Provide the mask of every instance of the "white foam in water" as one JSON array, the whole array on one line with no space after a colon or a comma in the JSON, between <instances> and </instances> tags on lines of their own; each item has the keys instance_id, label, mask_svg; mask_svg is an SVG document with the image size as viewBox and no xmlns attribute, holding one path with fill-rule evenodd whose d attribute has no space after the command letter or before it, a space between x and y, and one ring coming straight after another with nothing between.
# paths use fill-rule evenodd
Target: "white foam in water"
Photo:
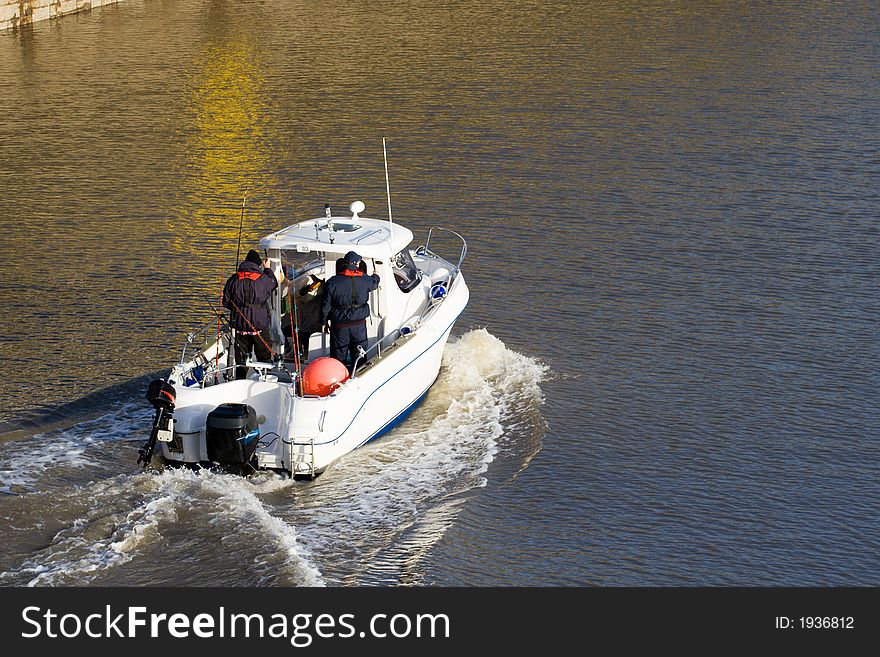
<instances>
[{"instance_id":1,"label":"white foam in water","mask_svg":"<svg viewBox=\"0 0 880 657\"><path fill-rule=\"evenodd\" d=\"M81 584L90 581L96 574L129 561L138 551L142 544L157 539L160 522L173 520L175 507L179 500L179 492L165 487L156 488L149 475L141 474L131 478L121 477L94 483L81 492L89 497L92 505L86 516L77 519L57 533L48 547L34 554L17 569L0 575L0 580L19 580L24 576L30 576L27 586ZM131 493L131 487L143 494L142 503L133 508L116 510L123 492Z\"/></svg>"},{"instance_id":2,"label":"white foam in water","mask_svg":"<svg viewBox=\"0 0 880 657\"><path fill-rule=\"evenodd\" d=\"M315 554L333 555L348 550L367 557L388 547L402 532L412 529L406 541L423 540L435 543L455 517L455 513L429 514L430 508L448 504L448 496L485 485L485 475L505 431L504 420L512 405L522 402L532 404L542 401L539 384L547 369L534 360L510 350L484 329L470 331L445 348L442 373L426 401L425 413L436 409L438 414L424 430L404 433L408 424L379 442L346 456L315 482L313 499L301 500L295 513L302 541L308 544ZM432 527L422 530L414 526L430 515Z\"/></svg>"},{"instance_id":3,"label":"white foam in water","mask_svg":"<svg viewBox=\"0 0 880 657\"><path fill-rule=\"evenodd\" d=\"M269 513L254 493L267 482L258 480L255 485L245 479L228 475L218 475L208 471L170 470L158 474L140 473L131 477L119 476L112 480L93 483L80 493L88 498L91 507L86 516L77 519L55 535L50 546L33 555L15 570L0 574L0 581L17 583L27 578L27 586L83 584L97 580L109 570L127 562L150 547L161 535L161 524L177 522L177 509L205 504L205 510L198 509L210 523L222 523L223 530L245 536L266 550L272 550L273 545L282 552L284 570L291 572L293 582L310 586L324 585L320 573L309 561L307 552L297 544L295 529ZM121 505L123 510L114 512Z\"/></svg>"},{"instance_id":4,"label":"white foam in water","mask_svg":"<svg viewBox=\"0 0 880 657\"><path fill-rule=\"evenodd\" d=\"M282 570L292 575L291 583L308 586L324 586L321 574L310 560L308 551L298 544L295 528L269 512L256 494L271 492L294 484L291 480L268 474L262 474L250 479L206 471L171 470L163 472L159 477L174 484L190 501L201 499L211 502L205 512L209 523L219 526L226 535L236 534L243 537L251 545L256 542L260 547L260 551L254 551L254 559L269 558L273 543L282 556ZM276 558L272 564L279 565Z\"/></svg>"},{"instance_id":5,"label":"white foam in water","mask_svg":"<svg viewBox=\"0 0 880 657\"><path fill-rule=\"evenodd\" d=\"M220 513L215 513L212 522L224 528L258 537L259 543L264 544L267 538L273 540L283 553L287 567L295 574L297 583L307 586L324 586L319 570L310 562L308 551L297 543L296 529L280 518L271 514L256 496L255 491L277 490L278 485L290 485L290 481L277 478L262 481L257 480L256 485L247 479L214 474L206 471L199 474L199 478L205 490L213 495L215 501L223 507ZM230 524L230 515L235 516Z\"/></svg>"},{"instance_id":6,"label":"white foam in water","mask_svg":"<svg viewBox=\"0 0 880 657\"><path fill-rule=\"evenodd\" d=\"M140 405L128 404L113 412L92 420L71 427L34 435L26 439L0 443L0 486L7 487L12 486L31 487L50 469L59 467L72 468L86 468L100 461L101 457L99 446L110 441L129 439L132 434L149 426L152 411Z\"/></svg>"}]
</instances>

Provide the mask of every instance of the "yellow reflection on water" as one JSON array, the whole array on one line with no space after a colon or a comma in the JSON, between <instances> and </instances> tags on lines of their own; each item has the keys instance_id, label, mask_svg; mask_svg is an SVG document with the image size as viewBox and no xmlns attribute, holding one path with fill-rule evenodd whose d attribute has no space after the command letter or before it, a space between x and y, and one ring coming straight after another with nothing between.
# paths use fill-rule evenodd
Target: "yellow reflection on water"
<instances>
[{"instance_id":1,"label":"yellow reflection on water","mask_svg":"<svg viewBox=\"0 0 880 657\"><path fill-rule=\"evenodd\" d=\"M181 195L168 229L183 252L196 248L195 234L234 244L238 238L242 198L247 191L248 197L243 244L253 241L247 227L259 224L266 210L268 191L275 184L270 146L265 81L261 73L260 52L247 34L238 34L204 45L191 69L190 100L192 111L192 125L184 130L188 135L183 143L186 150Z\"/></svg>"}]
</instances>

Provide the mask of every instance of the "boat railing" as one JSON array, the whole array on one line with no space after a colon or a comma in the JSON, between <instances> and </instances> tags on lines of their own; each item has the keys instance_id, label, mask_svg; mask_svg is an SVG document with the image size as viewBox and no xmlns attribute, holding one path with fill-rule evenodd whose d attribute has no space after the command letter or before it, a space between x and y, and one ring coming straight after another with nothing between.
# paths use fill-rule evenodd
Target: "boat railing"
<instances>
[{"instance_id":1,"label":"boat railing","mask_svg":"<svg viewBox=\"0 0 880 657\"><path fill-rule=\"evenodd\" d=\"M235 365L226 365L225 348L222 341L223 337L227 337L227 344L230 339L225 330L211 342L217 328L216 320L211 319L203 326L188 334L182 350L180 360L175 368L178 372L184 385L189 386L197 385L201 388L220 382L218 378L222 373L224 379L228 378L228 372L235 369ZM218 361L218 351L224 362L222 367ZM213 350L213 355L207 356L205 352ZM195 354L190 355L194 349Z\"/></svg>"},{"instance_id":2,"label":"boat railing","mask_svg":"<svg viewBox=\"0 0 880 657\"><path fill-rule=\"evenodd\" d=\"M183 347L179 363L182 367L187 361L187 353L197 338L204 336L204 343L207 347L209 346L207 341L209 330L216 329L217 322L211 318L203 327L199 328L192 332L188 333L185 343Z\"/></svg>"},{"instance_id":3,"label":"boat railing","mask_svg":"<svg viewBox=\"0 0 880 657\"><path fill-rule=\"evenodd\" d=\"M459 239L462 244L459 258L452 271L441 281L436 282L432 288L428 307L424 315L417 322L421 323L432 315L446 296L452 284L456 277L467 254L467 243L464 237L455 231L444 227L434 226L429 229L426 244L417 250L417 254L438 258L451 263L451 261L434 252L430 248L430 243L435 231L442 231L450 233ZM404 337L415 330L415 326L405 325L394 330L382 338L377 340L373 345L358 355L353 365L351 379L355 379L361 362L368 361L373 352L381 358L382 350L389 341L394 347L394 343L399 337ZM435 295L435 287L440 284L445 286L441 293Z\"/></svg>"},{"instance_id":4,"label":"boat railing","mask_svg":"<svg viewBox=\"0 0 880 657\"><path fill-rule=\"evenodd\" d=\"M452 234L460 240L462 244L459 259L453 270L447 278L447 285L453 280L460 270L462 264L467 254L467 243L464 237L455 231L444 227L436 226L432 226L429 230L425 245L416 253L423 253L438 258L446 260L451 263L451 260L449 260L431 250L431 240L434 235L434 231L441 231Z\"/></svg>"},{"instance_id":5,"label":"boat railing","mask_svg":"<svg viewBox=\"0 0 880 657\"><path fill-rule=\"evenodd\" d=\"M395 330L378 340L366 350L361 349L361 352L355 360L352 370L352 374L350 379L355 379L358 373L359 364L363 361L369 360L369 356L373 351L377 357L381 357L382 350L384 345L389 342L393 343L397 339L406 335L399 329L393 329Z\"/></svg>"}]
</instances>

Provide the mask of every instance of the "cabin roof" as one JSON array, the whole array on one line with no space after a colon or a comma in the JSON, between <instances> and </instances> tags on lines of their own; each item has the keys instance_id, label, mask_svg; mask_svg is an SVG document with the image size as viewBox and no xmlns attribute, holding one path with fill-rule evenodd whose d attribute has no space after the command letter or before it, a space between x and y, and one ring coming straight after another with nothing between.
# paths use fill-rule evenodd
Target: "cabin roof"
<instances>
[{"instance_id":1,"label":"cabin roof","mask_svg":"<svg viewBox=\"0 0 880 657\"><path fill-rule=\"evenodd\" d=\"M260 242L260 246L265 249L279 249L330 253L343 255L350 251L354 251L364 258L372 258L389 257L405 249L412 241L413 235L410 230L402 226L385 221L361 217L331 217L330 222L325 216L291 225L264 237ZM331 221L333 226L331 243L331 232L328 225Z\"/></svg>"}]
</instances>

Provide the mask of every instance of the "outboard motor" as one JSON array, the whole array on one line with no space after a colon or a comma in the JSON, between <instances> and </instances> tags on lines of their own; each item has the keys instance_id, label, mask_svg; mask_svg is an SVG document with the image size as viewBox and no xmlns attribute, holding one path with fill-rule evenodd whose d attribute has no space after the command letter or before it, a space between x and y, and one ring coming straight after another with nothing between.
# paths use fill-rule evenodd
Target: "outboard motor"
<instances>
[{"instance_id":1,"label":"outboard motor","mask_svg":"<svg viewBox=\"0 0 880 657\"><path fill-rule=\"evenodd\" d=\"M139 450L138 464L143 463L145 469L152 459L156 441L170 442L173 437L172 417L176 399L176 391L172 385L161 379L156 379L149 384L146 397L155 409L151 434L149 439Z\"/></svg>"},{"instance_id":2,"label":"outboard motor","mask_svg":"<svg viewBox=\"0 0 880 657\"><path fill-rule=\"evenodd\" d=\"M225 469L233 471L243 472L251 461L259 441L260 433L256 412L250 405L238 403L223 403L208 414L206 424L206 446L209 460L219 463Z\"/></svg>"}]
</instances>

